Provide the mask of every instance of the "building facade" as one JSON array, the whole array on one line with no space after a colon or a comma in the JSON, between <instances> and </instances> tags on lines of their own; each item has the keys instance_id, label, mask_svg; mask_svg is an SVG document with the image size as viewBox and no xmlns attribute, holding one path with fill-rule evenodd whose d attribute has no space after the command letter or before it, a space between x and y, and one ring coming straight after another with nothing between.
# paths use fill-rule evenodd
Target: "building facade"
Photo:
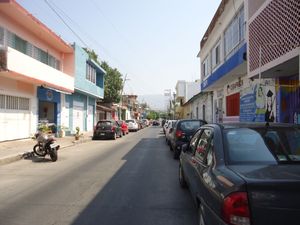
<instances>
[{"instance_id":1,"label":"building facade","mask_svg":"<svg viewBox=\"0 0 300 225\"><path fill-rule=\"evenodd\" d=\"M240 121L240 92L248 82L247 81L247 69L246 54L247 50L245 30L246 27L245 18L244 0L222 0L207 30L200 43L200 51L198 55L200 59L201 69L201 92L212 92L214 97L210 99L212 106L213 122L223 122Z\"/></svg>"},{"instance_id":2,"label":"building facade","mask_svg":"<svg viewBox=\"0 0 300 225\"><path fill-rule=\"evenodd\" d=\"M75 133L76 127L79 127L80 131L93 131L94 126L97 121L96 106L96 101L104 98L104 76L106 72L95 62L91 59L86 51L75 43L74 42L73 46L75 54L75 59L74 63L75 67L75 92L71 95L64 95L62 109L63 113L62 124L64 127L68 127L71 133Z\"/></svg>"},{"instance_id":3,"label":"building facade","mask_svg":"<svg viewBox=\"0 0 300 225\"><path fill-rule=\"evenodd\" d=\"M300 91L299 87L300 73L300 0L254 0L245 2L248 20L248 79L256 80L264 97L265 113L265 118L274 121L288 123L300 123Z\"/></svg>"},{"instance_id":4,"label":"building facade","mask_svg":"<svg viewBox=\"0 0 300 225\"><path fill-rule=\"evenodd\" d=\"M14 0L1 0L0 3L0 128L0 141L17 139L30 137L36 131L39 121L47 121L48 123L61 124L61 92L71 94L74 90L74 49L29 13Z\"/></svg>"}]
</instances>

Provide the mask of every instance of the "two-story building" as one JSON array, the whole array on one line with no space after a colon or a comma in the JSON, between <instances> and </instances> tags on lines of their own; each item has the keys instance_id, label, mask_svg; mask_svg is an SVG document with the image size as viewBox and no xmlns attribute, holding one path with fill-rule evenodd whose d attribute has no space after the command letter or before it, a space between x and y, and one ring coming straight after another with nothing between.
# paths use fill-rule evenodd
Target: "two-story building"
<instances>
[{"instance_id":1,"label":"two-story building","mask_svg":"<svg viewBox=\"0 0 300 225\"><path fill-rule=\"evenodd\" d=\"M66 93L70 94L74 92L74 49L69 44L65 43L62 39L34 17L14 0L0 0L0 128L0 141L31 137L30 136L36 131L39 120L45 120L50 123L61 124L61 97L62 93Z\"/></svg>"},{"instance_id":2,"label":"two-story building","mask_svg":"<svg viewBox=\"0 0 300 225\"><path fill-rule=\"evenodd\" d=\"M103 99L104 95L104 76L106 72L97 64L94 60L90 59L88 53L82 48L75 43L74 42L73 46L75 54L75 59L74 63L75 67L75 92L71 95L63 95L62 116L63 114L62 122L63 126L68 127L71 132L75 132L76 127L79 127L80 131L92 131L94 126L98 119L96 115L96 104L97 100Z\"/></svg>"},{"instance_id":3,"label":"two-story building","mask_svg":"<svg viewBox=\"0 0 300 225\"><path fill-rule=\"evenodd\" d=\"M299 86L300 76L300 0L289 0L285 1L275 0L253 0L245 2L248 20L248 78L260 81L260 89L265 100L261 101L264 106L264 118L273 121L289 123L296 123L300 124L300 90ZM269 87L264 84L269 83Z\"/></svg>"},{"instance_id":4,"label":"two-story building","mask_svg":"<svg viewBox=\"0 0 300 225\"><path fill-rule=\"evenodd\" d=\"M192 81L178 80L176 84L175 89L176 94L175 97L176 107L175 118L179 119L190 118L190 111L189 104L184 104L186 103L195 95L197 95L200 91L200 80Z\"/></svg>"},{"instance_id":5,"label":"two-story building","mask_svg":"<svg viewBox=\"0 0 300 225\"><path fill-rule=\"evenodd\" d=\"M213 103L213 122L222 122L239 121L240 111L240 90L242 90L246 82L247 74L246 51L247 51L245 35L245 19L244 0L222 0L200 43L200 51L197 56L200 57L201 71L201 92L213 92L212 105Z\"/></svg>"}]
</instances>

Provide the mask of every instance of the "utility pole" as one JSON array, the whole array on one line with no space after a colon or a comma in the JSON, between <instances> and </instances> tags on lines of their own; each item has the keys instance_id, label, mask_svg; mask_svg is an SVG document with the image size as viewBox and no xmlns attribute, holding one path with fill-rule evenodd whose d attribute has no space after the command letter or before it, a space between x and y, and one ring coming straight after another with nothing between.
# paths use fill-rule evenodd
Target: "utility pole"
<instances>
[{"instance_id":1,"label":"utility pole","mask_svg":"<svg viewBox=\"0 0 300 225\"><path fill-rule=\"evenodd\" d=\"M123 94L125 83L127 80L131 80L129 79L127 79L127 74L125 74L125 75L122 86L121 95L121 109L119 114L121 119L123 119L122 117L122 113L123 101ZM125 119L127 118L123 118Z\"/></svg>"}]
</instances>

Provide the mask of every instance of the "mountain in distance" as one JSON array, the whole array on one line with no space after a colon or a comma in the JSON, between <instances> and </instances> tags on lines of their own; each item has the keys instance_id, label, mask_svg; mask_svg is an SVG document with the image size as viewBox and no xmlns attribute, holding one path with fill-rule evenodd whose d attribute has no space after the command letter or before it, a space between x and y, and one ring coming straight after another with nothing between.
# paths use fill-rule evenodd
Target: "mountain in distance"
<instances>
[{"instance_id":1,"label":"mountain in distance","mask_svg":"<svg viewBox=\"0 0 300 225\"><path fill-rule=\"evenodd\" d=\"M168 107L170 103L169 102L169 98L165 96L162 94L155 94L153 95L138 95L138 97L137 99L139 103L147 103L148 106L153 110L163 111L167 111L167 107Z\"/></svg>"}]
</instances>

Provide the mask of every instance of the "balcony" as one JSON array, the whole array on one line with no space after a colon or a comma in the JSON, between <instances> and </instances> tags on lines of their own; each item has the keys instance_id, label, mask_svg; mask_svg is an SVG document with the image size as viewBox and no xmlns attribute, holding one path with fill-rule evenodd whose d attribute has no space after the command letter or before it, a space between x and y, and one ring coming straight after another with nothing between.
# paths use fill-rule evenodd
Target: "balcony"
<instances>
[{"instance_id":1,"label":"balcony","mask_svg":"<svg viewBox=\"0 0 300 225\"><path fill-rule=\"evenodd\" d=\"M37 85L43 85L57 89L66 92L70 93L74 92L74 77L51 67L10 47L0 49L0 75L3 76L14 79Z\"/></svg>"}]
</instances>

